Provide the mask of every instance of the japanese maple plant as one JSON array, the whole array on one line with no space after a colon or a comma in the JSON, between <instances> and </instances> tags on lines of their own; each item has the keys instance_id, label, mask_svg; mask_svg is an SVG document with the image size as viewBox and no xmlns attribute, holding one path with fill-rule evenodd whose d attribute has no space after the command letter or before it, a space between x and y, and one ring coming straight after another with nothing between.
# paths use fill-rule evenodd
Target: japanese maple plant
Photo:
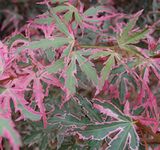
<instances>
[{"instance_id":1,"label":"japanese maple plant","mask_svg":"<svg viewBox=\"0 0 160 150\"><path fill-rule=\"evenodd\" d=\"M86 149L93 150L98 149L118 150L129 149L136 150L140 149L159 148L160 141L159 124L159 105L160 55L160 41L153 36L155 32L155 24L141 28L137 26L138 19L143 14L143 10L139 10L138 12L131 15L117 12L112 6L112 0L102 4L101 0L96 6L87 7L79 0L45 0L37 5L44 5L48 8L46 12L29 21L19 32L17 31L0 42L0 134L1 150L5 145L5 141L9 142L13 150L17 150L24 145L32 146L36 143L40 149ZM25 133L22 131L23 127L18 124L24 124Z\"/></svg>"}]
</instances>

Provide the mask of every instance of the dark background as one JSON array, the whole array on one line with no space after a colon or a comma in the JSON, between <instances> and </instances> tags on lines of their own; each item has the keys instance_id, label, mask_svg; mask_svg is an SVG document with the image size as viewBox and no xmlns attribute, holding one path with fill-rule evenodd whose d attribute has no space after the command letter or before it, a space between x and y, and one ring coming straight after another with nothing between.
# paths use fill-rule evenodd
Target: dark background
<instances>
[{"instance_id":1,"label":"dark background","mask_svg":"<svg viewBox=\"0 0 160 150\"><path fill-rule=\"evenodd\" d=\"M46 8L42 5L36 5L37 2L40 2L40 0L0 0L0 39L3 39L7 36L13 32L17 30L17 31L30 19L35 18L35 16L44 12ZM112 5L118 12L122 12L127 14L131 14L136 12L142 9L144 9L143 15L141 17L139 23L140 26L144 26L146 24L152 24L157 21L160 17L160 1L158 0L112 0ZM97 0L81 0L84 4L86 8L91 7L89 6L97 5ZM107 5L110 0L100 0L98 1Z\"/></svg>"}]
</instances>

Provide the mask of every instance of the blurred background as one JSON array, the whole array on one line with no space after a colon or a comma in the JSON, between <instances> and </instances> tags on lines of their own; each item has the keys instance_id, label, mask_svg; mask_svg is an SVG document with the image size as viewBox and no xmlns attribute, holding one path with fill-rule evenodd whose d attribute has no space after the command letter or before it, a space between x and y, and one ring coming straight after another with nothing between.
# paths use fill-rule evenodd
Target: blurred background
<instances>
[{"instance_id":1,"label":"blurred background","mask_svg":"<svg viewBox=\"0 0 160 150\"><path fill-rule=\"evenodd\" d=\"M45 12L46 8L44 5L39 5L41 4L36 5L42 0L0 0L0 39L3 39L10 34L15 31L17 31L30 19L35 18L36 15ZM141 17L139 21L139 26L143 27L145 24L150 25L157 22L160 17L160 0L81 0L82 4L83 2L85 6L85 8L89 8L90 6L97 5L100 3L106 5L111 5L115 8L117 12L122 12L127 14L131 14L136 12L142 9L144 9L143 15ZM160 27L158 27L158 22L156 26L158 32L160 31Z\"/></svg>"}]
</instances>

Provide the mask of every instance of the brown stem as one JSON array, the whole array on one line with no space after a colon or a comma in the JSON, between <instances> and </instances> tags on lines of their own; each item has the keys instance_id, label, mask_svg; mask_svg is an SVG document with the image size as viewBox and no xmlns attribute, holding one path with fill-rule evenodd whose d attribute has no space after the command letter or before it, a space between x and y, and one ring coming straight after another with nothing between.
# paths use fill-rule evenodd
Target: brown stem
<instances>
[{"instance_id":1,"label":"brown stem","mask_svg":"<svg viewBox=\"0 0 160 150\"><path fill-rule=\"evenodd\" d=\"M141 123L139 122L141 121L137 121L136 124L139 129L142 133L143 135L142 136L143 140L145 138L146 143L149 144L160 144L160 133L154 133L150 127L146 126ZM144 133L145 134L150 136L150 138L148 138L144 137Z\"/></svg>"},{"instance_id":2,"label":"brown stem","mask_svg":"<svg viewBox=\"0 0 160 150\"><path fill-rule=\"evenodd\" d=\"M112 48L116 48L118 45L110 46L105 46L91 45L77 45L81 48L91 48L104 49Z\"/></svg>"},{"instance_id":3,"label":"brown stem","mask_svg":"<svg viewBox=\"0 0 160 150\"><path fill-rule=\"evenodd\" d=\"M146 139L142 130L140 128L140 131L142 138L143 141L145 146L145 149L148 150L148 144Z\"/></svg>"}]
</instances>

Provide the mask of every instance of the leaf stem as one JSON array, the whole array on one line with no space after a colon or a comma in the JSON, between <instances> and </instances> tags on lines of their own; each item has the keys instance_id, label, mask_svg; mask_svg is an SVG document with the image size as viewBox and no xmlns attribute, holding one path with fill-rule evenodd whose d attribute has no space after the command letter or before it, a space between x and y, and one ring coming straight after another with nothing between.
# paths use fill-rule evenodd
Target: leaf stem
<instances>
[{"instance_id":1,"label":"leaf stem","mask_svg":"<svg viewBox=\"0 0 160 150\"><path fill-rule=\"evenodd\" d=\"M105 46L91 45L76 45L79 46L81 48L91 48L104 49L111 48L115 48L119 45L109 46Z\"/></svg>"}]
</instances>

